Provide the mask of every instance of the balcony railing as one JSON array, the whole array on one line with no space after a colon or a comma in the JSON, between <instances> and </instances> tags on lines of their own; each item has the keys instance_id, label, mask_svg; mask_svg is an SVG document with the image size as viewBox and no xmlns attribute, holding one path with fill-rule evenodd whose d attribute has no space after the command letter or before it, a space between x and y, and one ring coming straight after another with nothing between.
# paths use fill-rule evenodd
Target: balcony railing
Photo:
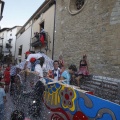
<instances>
[{"instance_id":1,"label":"balcony railing","mask_svg":"<svg viewBox=\"0 0 120 120\"><path fill-rule=\"evenodd\" d=\"M12 48L11 44L7 43L6 44L6 48Z\"/></svg>"},{"instance_id":2,"label":"balcony railing","mask_svg":"<svg viewBox=\"0 0 120 120\"><path fill-rule=\"evenodd\" d=\"M39 35L38 37L34 36L32 39L31 47L32 45L32 47L36 47L40 45Z\"/></svg>"},{"instance_id":3,"label":"balcony railing","mask_svg":"<svg viewBox=\"0 0 120 120\"><path fill-rule=\"evenodd\" d=\"M35 35L32 39L32 41L31 46L34 47L40 47L38 46L43 47L45 47L47 44L47 33L44 33L44 42L44 46L43 44L40 40L41 35L43 35L43 34L40 34L39 33L35 34Z\"/></svg>"}]
</instances>

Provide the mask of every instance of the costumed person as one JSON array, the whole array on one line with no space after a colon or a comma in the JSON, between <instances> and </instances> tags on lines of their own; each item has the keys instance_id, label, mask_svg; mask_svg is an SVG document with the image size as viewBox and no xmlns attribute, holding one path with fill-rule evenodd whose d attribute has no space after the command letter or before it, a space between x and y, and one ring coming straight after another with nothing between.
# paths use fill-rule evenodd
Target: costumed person
<instances>
[{"instance_id":1,"label":"costumed person","mask_svg":"<svg viewBox=\"0 0 120 120\"><path fill-rule=\"evenodd\" d=\"M43 66L45 62L45 58L43 57L42 57L38 60L36 60L35 68L34 72L38 74L39 76L40 81L44 84L46 84L46 82L44 78L42 77L44 77L43 70L44 69Z\"/></svg>"},{"instance_id":2,"label":"costumed person","mask_svg":"<svg viewBox=\"0 0 120 120\"><path fill-rule=\"evenodd\" d=\"M45 61L45 58L44 57L41 57L39 60L36 61L37 62L35 66L35 70L34 71L35 71L35 73L37 73L39 75L40 78L43 78L43 65ZM37 61L39 61L38 63Z\"/></svg>"},{"instance_id":3,"label":"costumed person","mask_svg":"<svg viewBox=\"0 0 120 120\"><path fill-rule=\"evenodd\" d=\"M16 65L16 74L19 74L20 71L23 70L26 62L26 60L29 54L31 54L31 51L27 51L23 54L25 54L25 58L24 61L23 61L20 63ZM29 60L26 66L26 69L30 70L31 68L31 64Z\"/></svg>"},{"instance_id":4,"label":"costumed person","mask_svg":"<svg viewBox=\"0 0 120 120\"><path fill-rule=\"evenodd\" d=\"M1 81L0 83L0 120L4 120L4 113L5 115L4 110L4 105L6 101L6 95L3 87L3 83Z\"/></svg>"},{"instance_id":5,"label":"costumed person","mask_svg":"<svg viewBox=\"0 0 120 120\"><path fill-rule=\"evenodd\" d=\"M4 72L4 76L5 86L5 92L8 93L9 91L10 78L10 67L9 66L7 67L6 68Z\"/></svg>"},{"instance_id":6,"label":"costumed person","mask_svg":"<svg viewBox=\"0 0 120 120\"><path fill-rule=\"evenodd\" d=\"M65 64L63 58L63 56L61 54L59 57L58 63L59 61L59 67L61 71L61 74L65 69Z\"/></svg>"},{"instance_id":7,"label":"costumed person","mask_svg":"<svg viewBox=\"0 0 120 120\"><path fill-rule=\"evenodd\" d=\"M45 44L45 31L42 27L41 29L40 36L40 41L42 44L43 47Z\"/></svg>"},{"instance_id":8,"label":"costumed person","mask_svg":"<svg viewBox=\"0 0 120 120\"><path fill-rule=\"evenodd\" d=\"M12 65L10 69L10 76L11 80L10 91L10 95L12 95L13 89L13 85L15 82L16 70L17 70L15 64L16 63L12 63Z\"/></svg>"},{"instance_id":9,"label":"costumed person","mask_svg":"<svg viewBox=\"0 0 120 120\"><path fill-rule=\"evenodd\" d=\"M85 76L89 75L88 65L87 60L87 56L85 55L83 55L83 59L81 60L80 61L79 69L78 74L81 74Z\"/></svg>"},{"instance_id":10,"label":"costumed person","mask_svg":"<svg viewBox=\"0 0 120 120\"><path fill-rule=\"evenodd\" d=\"M42 54L40 53L37 53L33 54L29 54L26 60L24 67L25 70L27 67L28 62L31 62L31 71L34 71L34 67L33 69L34 65L33 65L36 60L38 59L39 60L42 56Z\"/></svg>"},{"instance_id":11,"label":"costumed person","mask_svg":"<svg viewBox=\"0 0 120 120\"><path fill-rule=\"evenodd\" d=\"M70 84L71 76L72 75L77 71L77 69L75 65L70 65L67 71L66 69L61 75L60 81L61 80L65 80L65 82L63 83Z\"/></svg>"},{"instance_id":12,"label":"costumed person","mask_svg":"<svg viewBox=\"0 0 120 120\"><path fill-rule=\"evenodd\" d=\"M59 63L56 59L53 63L54 69L53 70L49 70L47 77L50 78L51 78L57 81L60 80L61 75L59 65Z\"/></svg>"},{"instance_id":13,"label":"costumed person","mask_svg":"<svg viewBox=\"0 0 120 120\"><path fill-rule=\"evenodd\" d=\"M80 83L80 79L85 76L88 76L89 74L88 65L87 60L87 56L85 55L84 54L82 60L80 60L79 68L78 73L78 77L77 75L76 79L79 87Z\"/></svg>"}]
</instances>

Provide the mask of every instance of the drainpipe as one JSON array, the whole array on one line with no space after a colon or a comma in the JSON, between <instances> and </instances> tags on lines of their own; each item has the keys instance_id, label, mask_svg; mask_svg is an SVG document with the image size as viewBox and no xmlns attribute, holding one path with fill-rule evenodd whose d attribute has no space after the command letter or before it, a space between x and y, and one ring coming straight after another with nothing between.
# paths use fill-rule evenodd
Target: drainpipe
<instances>
[{"instance_id":1,"label":"drainpipe","mask_svg":"<svg viewBox=\"0 0 120 120\"><path fill-rule=\"evenodd\" d=\"M17 63L15 56L16 58L16 44L17 40L17 36L16 34L15 46L14 57L14 63L16 61Z\"/></svg>"},{"instance_id":2,"label":"drainpipe","mask_svg":"<svg viewBox=\"0 0 120 120\"><path fill-rule=\"evenodd\" d=\"M31 33L30 44L30 48L29 48L31 51L31 47L32 39L32 29L33 25L33 21L32 19L31 29Z\"/></svg>"},{"instance_id":3,"label":"drainpipe","mask_svg":"<svg viewBox=\"0 0 120 120\"><path fill-rule=\"evenodd\" d=\"M52 59L54 59L54 47L55 35L55 25L56 13L56 0L54 0L55 4L54 15L54 22L53 35L53 41L52 54Z\"/></svg>"}]
</instances>

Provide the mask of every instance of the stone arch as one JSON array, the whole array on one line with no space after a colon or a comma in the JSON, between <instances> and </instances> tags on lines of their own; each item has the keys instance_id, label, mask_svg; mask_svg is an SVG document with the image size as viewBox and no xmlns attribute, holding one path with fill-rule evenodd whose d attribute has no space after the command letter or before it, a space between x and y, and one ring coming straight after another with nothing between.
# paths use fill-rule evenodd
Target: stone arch
<instances>
[{"instance_id":1,"label":"stone arch","mask_svg":"<svg viewBox=\"0 0 120 120\"><path fill-rule=\"evenodd\" d=\"M87 0L69 0L68 6L68 10L71 15L73 15L78 14L81 10L82 12L82 10L87 2Z\"/></svg>"}]
</instances>

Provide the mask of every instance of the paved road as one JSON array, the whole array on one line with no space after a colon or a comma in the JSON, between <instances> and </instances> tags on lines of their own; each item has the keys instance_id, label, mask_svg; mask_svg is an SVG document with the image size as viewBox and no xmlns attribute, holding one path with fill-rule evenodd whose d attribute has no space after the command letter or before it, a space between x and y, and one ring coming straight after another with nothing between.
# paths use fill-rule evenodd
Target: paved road
<instances>
[{"instance_id":1,"label":"paved road","mask_svg":"<svg viewBox=\"0 0 120 120\"><path fill-rule=\"evenodd\" d=\"M9 93L6 94L7 100L7 101L5 105L5 120L10 120L11 113L15 110L15 107L12 101L12 98L11 98Z\"/></svg>"}]
</instances>

